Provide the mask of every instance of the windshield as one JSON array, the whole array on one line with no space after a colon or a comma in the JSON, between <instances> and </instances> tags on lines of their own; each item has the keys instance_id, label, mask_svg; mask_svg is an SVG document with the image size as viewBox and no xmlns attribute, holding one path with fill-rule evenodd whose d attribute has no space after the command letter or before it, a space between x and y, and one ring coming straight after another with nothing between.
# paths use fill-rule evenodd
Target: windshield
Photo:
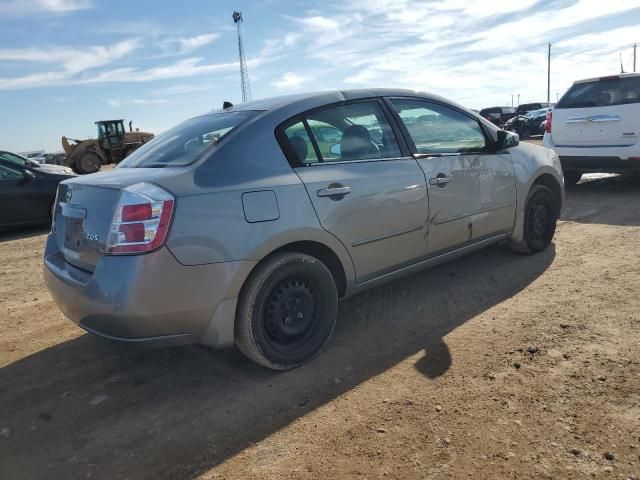
<instances>
[{"instance_id":1,"label":"windshield","mask_svg":"<svg viewBox=\"0 0 640 480\"><path fill-rule=\"evenodd\" d=\"M29 162L27 159L19 155L8 152L0 152L0 158L5 161L10 162L17 165L24 166L28 164Z\"/></svg>"},{"instance_id":2,"label":"windshield","mask_svg":"<svg viewBox=\"0 0 640 480\"><path fill-rule=\"evenodd\" d=\"M238 126L259 112L253 111L239 111L237 112L221 112L190 119L159 135L134 152L119 164L117 168L148 168L179 167L188 165L194 162L200 155L214 146L226 135Z\"/></svg>"}]
</instances>

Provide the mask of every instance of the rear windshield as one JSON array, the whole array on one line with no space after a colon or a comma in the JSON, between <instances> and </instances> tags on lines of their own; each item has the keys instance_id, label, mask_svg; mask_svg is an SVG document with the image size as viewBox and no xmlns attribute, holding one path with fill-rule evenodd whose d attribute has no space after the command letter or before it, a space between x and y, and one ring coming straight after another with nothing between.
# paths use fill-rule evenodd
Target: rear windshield
<instances>
[{"instance_id":1,"label":"rear windshield","mask_svg":"<svg viewBox=\"0 0 640 480\"><path fill-rule=\"evenodd\" d=\"M179 167L191 164L203 153L211 148L238 126L257 114L257 111L239 111L237 112L222 112L190 119L163 133L144 145L118 164L118 168L150 168Z\"/></svg>"},{"instance_id":2,"label":"rear windshield","mask_svg":"<svg viewBox=\"0 0 640 480\"><path fill-rule=\"evenodd\" d=\"M603 79L582 83L574 84L560 100L556 107L557 109L570 108L604 107L608 106L640 103L640 76L634 77Z\"/></svg>"}]
</instances>

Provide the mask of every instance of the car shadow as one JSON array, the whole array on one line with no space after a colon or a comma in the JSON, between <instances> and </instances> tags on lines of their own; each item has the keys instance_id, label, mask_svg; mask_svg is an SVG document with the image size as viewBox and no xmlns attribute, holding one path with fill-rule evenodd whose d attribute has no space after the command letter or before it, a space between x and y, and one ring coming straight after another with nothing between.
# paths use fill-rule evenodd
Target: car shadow
<instances>
[{"instance_id":1,"label":"car shadow","mask_svg":"<svg viewBox=\"0 0 640 480\"><path fill-rule=\"evenodd\" d=\"M0 243L16 240L24 239L45 234L49 232L50 226L38 226L36 227L19 228L8 230L0 230Z\"/></svg>"},{"instance_id":2,"label":"car shadow","mask_svg":"<svg viewBox=\"0 0 640 480\"><path fill-rule=\"evenodd\" d=\"M420 355L414 366L428 382L444 374L456 360L457 351L450 351L445 340L446 335L472 318L520 292L543 273L555 258L554 245L534 256L517 255L500 246L491 247L430 270L398 280L343 301L332 340L320 355L303 367L284 373L272 372L255 365L233 350L216 353L200 346L158 350L145 350L107 342L86 334L43 350L0 368L0 478L193 478L315 409L415 354Z\"/></svg>"},{"instance_id":3,"label":"car shadow","mask_svg":"<svg viewBox=\"0 0 640 480\"><path fill-rule=\"evenodd\" d=\"M640 175L636 174L611 175L607 174L585 174L579 184L566 189L566 195L567 199L562 219L580 223L591 223L626 226L640 226ZM639 205L637 209L630 209L629 205Z\"/></svg>"}]
</instances>

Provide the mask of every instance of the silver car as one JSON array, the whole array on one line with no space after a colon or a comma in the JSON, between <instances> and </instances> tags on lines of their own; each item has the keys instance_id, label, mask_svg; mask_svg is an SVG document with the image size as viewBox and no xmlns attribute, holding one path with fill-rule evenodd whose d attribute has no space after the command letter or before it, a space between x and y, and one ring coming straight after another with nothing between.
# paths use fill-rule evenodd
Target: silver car
<instances>
[{"instance_id":1,"label":"silver car","mask_svg":"<svg viewBox=\"0 0 640 480\"><path fill-rule=\"evenodd\" d=\"M59 188L51 234L46 243L44 277L48 288L64 314L87 331L107 338L138 344L172 345L198 343L216 348L236 346L251 359L271 369L287 370L308 361L328 340L336 322L338 300L379 284L501 241L521 252L536 253L550 245L565 194L560 162L552 150L519 142L517 135L504 131L472 112L440 97L406 90L376 89L305 94L254 101L188 120L146 144L112 170L65 181Z\"/></svg>"}]
</instances>

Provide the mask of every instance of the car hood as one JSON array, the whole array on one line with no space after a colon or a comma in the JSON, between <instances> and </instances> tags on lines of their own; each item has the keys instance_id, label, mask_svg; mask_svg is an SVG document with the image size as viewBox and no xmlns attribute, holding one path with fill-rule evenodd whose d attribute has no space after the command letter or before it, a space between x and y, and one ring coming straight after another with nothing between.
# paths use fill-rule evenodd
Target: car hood
<instances>
[{"instance_id":1,"label":"car hood","mask_svg":"<svg viewBox=\"0 0 640 480\"><path fill-rule=\"evenodd\" d=\"M34 166L31 168L35 171L47 174L60 175L69 176L73 176L77 175L68 167L60 166L58 165L43 164L36 166Z\"/></svg>"}]
</instances>

